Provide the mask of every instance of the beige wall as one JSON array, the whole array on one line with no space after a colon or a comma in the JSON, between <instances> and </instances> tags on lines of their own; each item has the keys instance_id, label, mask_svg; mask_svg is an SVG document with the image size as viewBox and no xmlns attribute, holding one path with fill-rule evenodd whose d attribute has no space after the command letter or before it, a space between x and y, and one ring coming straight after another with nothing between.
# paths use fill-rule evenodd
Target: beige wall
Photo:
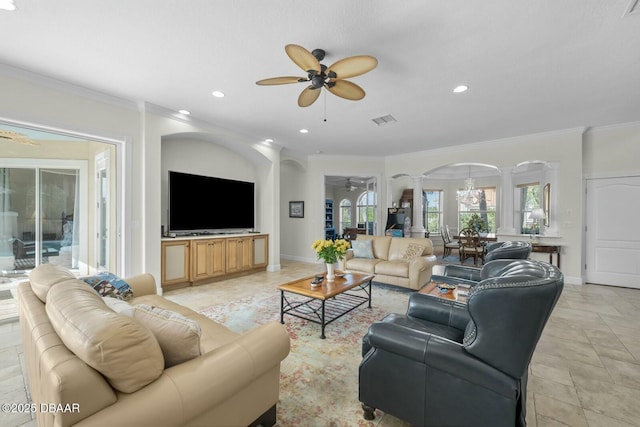
<instances>
[{"instance_id":1,"label":"beige wall","mask_svg":"<svg viewBox=\"0 0 640 427\"><path fill-rule=\"evenodd\" d=\"M148 104L125 101L5 67L0 67L0 119L7 120L17 125L26 123L112 141L123 147L121 153L125 172L118 178L122 183L124 191L122 197L126 207L122 231L123 241L117 252L123 255L123 263L118 272L125 275L147 272L152 273L159 284L160 272L161 176L162 136L193 132L205 134L227 146L232 146L255 164L262 183L271 188L280 176L274 178L272 162L279 163L279 149L269 149L266 153L252 146L252 141L206 124L175 118L170 112ZM261 212L261 221L268 226L275 224L274 217L279 217L279 210L270 208L267 212ZM270 238L270 263L279 264L279 250L273 251L276 239ZM273 196L274 190L267 188L264 193ZM273 234L273 229L263 229L262 232ZM265 206L263 199L260 205Z\"/></svg>"},{"instance_id":2,"label":"beige wall","mask_svg":"<svg viewBox=\"0 0 640 427\"><path fill-rule=\"evenodd\" d=\"M640 175L640 122L593 129L585 134L583 158L585 177Z\"/></svg>"},{"instance_id":3,"label":"beige wall","mask_svg":"<svg viewBox=\"0 0 640 427\"><path fill-rule=\"evenodd\" d=\"M559 226L559 236L551 241L563 244L563 269L570 282L581 282L581 263L584 198L583 176L638 174L640 124L636 123L623 126L588 130L583 139L583 129L577 129L525 136L383 158L315 155L305 159L286 159L281 162L279 150L254 147L255 142L207 124L172 117L171 113L148 104L125 101L10 69L0 68L0 112L1 118L93 135L122 143L127 172L125 185L126 219L123 234L127 240L123 248L126 254L124 274L151 272L159 279L160 265L160 226L163 222L162 205L162 136L194 132L210 135L210 140L234 152L230 158L238 155L256 167L257 180L266 184L259 201L261 231L270 233L270 264L279 265L279 255L313 261L316 257L310 247L312 241L324 234L324 175L350 175L373 176L378 177L379 199L378 216L382 224L385 220L386 207L400 196L401 188L392 186L392 196L387 200L387 179L397 174L421 175L442 165L465 162L492 164L502 168L510 168L525 160L542 160L558 163L558 188L554 189L558 205L553 207ZM305 200L305 219L288 219L288 204L290 200Z\"/></svg>"},{"instance_id":4,"label":"beige wall","mask_svg":"<svg viewBox=\"0 0 640 427\"><path fill-rule=\"evenodd\" d=\"M554 207L552 212L557 216L560 237L541 240L563 245L562 260L562 269L570 282L581 283L582 271L582 217L581 212L584 204L582 186L582 129L571 130L511 138L502 140L482 142L458 147L414 153L410 155L392 156L386 159L386 176L401 174L413 176L424 174L443 165L459 163L478 163L494 165L500 168L511 168L524 161L542 160L559 164L558 181L557 195L559 205ZM429 182L425 179L424 187L429 187ZM394 194L401 191L394 189Z\"/></svg>"}]
</instances>

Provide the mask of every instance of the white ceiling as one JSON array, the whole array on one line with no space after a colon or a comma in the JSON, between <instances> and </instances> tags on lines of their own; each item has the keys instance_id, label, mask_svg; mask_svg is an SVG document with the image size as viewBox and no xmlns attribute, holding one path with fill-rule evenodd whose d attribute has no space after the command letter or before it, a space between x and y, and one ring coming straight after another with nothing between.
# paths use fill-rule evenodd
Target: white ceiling
<instances>
[{"instance_id":1,"label":"white ceiling","mask_svg":"<svg viewBox=\"0 0 640 427\"><path fill-rule=\"evenodd\" d=\"M134 101L144 101L171 109L189 109L194 117L258 141L270 138L293 154L371 155L382 156L562 129L610 125L640 120L640 11L625 15L633 0L542 0L529 2L509 0L468 1L458 0L352 0L298 1L128 0L15 0L16 12L0 11L0 63ZM348 101L328 93L307 109L296 106L298 94L307 86L303 83L277 86L256 86L255 81L269 77L306 75L285 55L284 46L291 43L327 50L326 65L348 56L363 54L376 56L380 65L370 73L350 79L368 93L362 101ZM379 127L370 120L391 113L398 122ZM452 94L452 89L461 82L471 87L465 94ZM221 100L210 95L213 90L222 90L227 96ZM297 131L304 127L311 131L304 136Z\"/></svg>"}]
</instances>

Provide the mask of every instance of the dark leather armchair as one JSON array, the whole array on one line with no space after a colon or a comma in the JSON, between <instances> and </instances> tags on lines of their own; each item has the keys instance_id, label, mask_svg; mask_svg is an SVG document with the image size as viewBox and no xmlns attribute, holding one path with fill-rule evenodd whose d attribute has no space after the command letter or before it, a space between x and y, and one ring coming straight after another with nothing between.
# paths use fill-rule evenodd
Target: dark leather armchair
<instances>
[{"instance_id":1,"label":"dark leather armchair","mask_svg":"<svg viewBox=\"0 0 640 427\"><path fill-rule=\"evenodd\" d=\"M447 265L443 267L443 271L441 275L432 275L431 281L436 282L448 283L453 285L463 283L474 286L482 280L502 274L499 271L515 259L528 259L532 249L531 243L523 241L506 241L489 244L487 248L486 263L482 268L478 268L469 266L451 265ZM489 263L496 260L505 260L501 263Z\"/></svg>"},{"instance_id":2,"label":"dark leather armchair","mask_svg":"<svg viewBox=\"0 0 640 427\"><path fill-rule=\"evenodd\" d=\"M528 259L532 249L531 243L524 241L504 241L502 242L495 242L487 245L487 252L485 256L485 263L496 259Z\"/></svg>"},{"instance_id":3,"label":"dark leather armchair","mask_svg":"<svg viewBox=\"0 0 640 427\"><path fill-rule=\"evenodd\" d=\"M471 289L467 304L417 293L411 295L406 315L392 314L371 325L363 341L363 357L359 372L359 398L363 406L365 419L374 419L374 407L419 426L526 426L526 395L528 366L537 343L563 288L563 275L557 268L545 262L523 260L511 261L500 269L500 275L485 279ZM503 262L499 259L486 265Z\"/></svg>"}]
</instances>

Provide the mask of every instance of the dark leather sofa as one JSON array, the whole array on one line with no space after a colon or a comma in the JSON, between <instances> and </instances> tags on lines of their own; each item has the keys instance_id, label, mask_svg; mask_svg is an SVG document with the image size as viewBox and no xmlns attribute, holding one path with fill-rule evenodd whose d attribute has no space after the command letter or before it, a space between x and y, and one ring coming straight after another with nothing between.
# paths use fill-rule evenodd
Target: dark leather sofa
<instances>
[{"instance_id":1,"label":"dark leather sofa","mask_svg":"<svg viewBox=\"0 0 640 427\"><path fill-rule=\"evenodd\" d=\"M417 293L411 295L406 315L392 314L371 325L363 341L363 357L359 370L359 398L363 406L365 419L374 419L374 407L418 426L526 426L526 395L528 366L544 327L563 289L563 275L557 268L545 262L524 260L497 260L489 263L483 268L500 274L485 278L470 290L467 304ZM501 265L493 271L493 263Z\"/></svg>"}]
</instances>

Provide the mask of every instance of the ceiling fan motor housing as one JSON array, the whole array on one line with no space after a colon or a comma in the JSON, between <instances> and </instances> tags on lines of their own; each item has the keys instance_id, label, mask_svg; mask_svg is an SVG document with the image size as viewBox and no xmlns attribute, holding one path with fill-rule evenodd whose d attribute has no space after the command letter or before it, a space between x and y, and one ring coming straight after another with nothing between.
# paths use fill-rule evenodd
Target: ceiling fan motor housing
<instances>
[{"instance_id":1,"label":"ceiling fan motor housing","mask_svg":"<svg viewBox=\"0 0 640 427\"><path fill-rule=\"evenodd\" d=\"M322 61L324 58L326 53L325 50L321 49L314 49L311 53L318 61Z\"/></svg>"}]
</instances>

